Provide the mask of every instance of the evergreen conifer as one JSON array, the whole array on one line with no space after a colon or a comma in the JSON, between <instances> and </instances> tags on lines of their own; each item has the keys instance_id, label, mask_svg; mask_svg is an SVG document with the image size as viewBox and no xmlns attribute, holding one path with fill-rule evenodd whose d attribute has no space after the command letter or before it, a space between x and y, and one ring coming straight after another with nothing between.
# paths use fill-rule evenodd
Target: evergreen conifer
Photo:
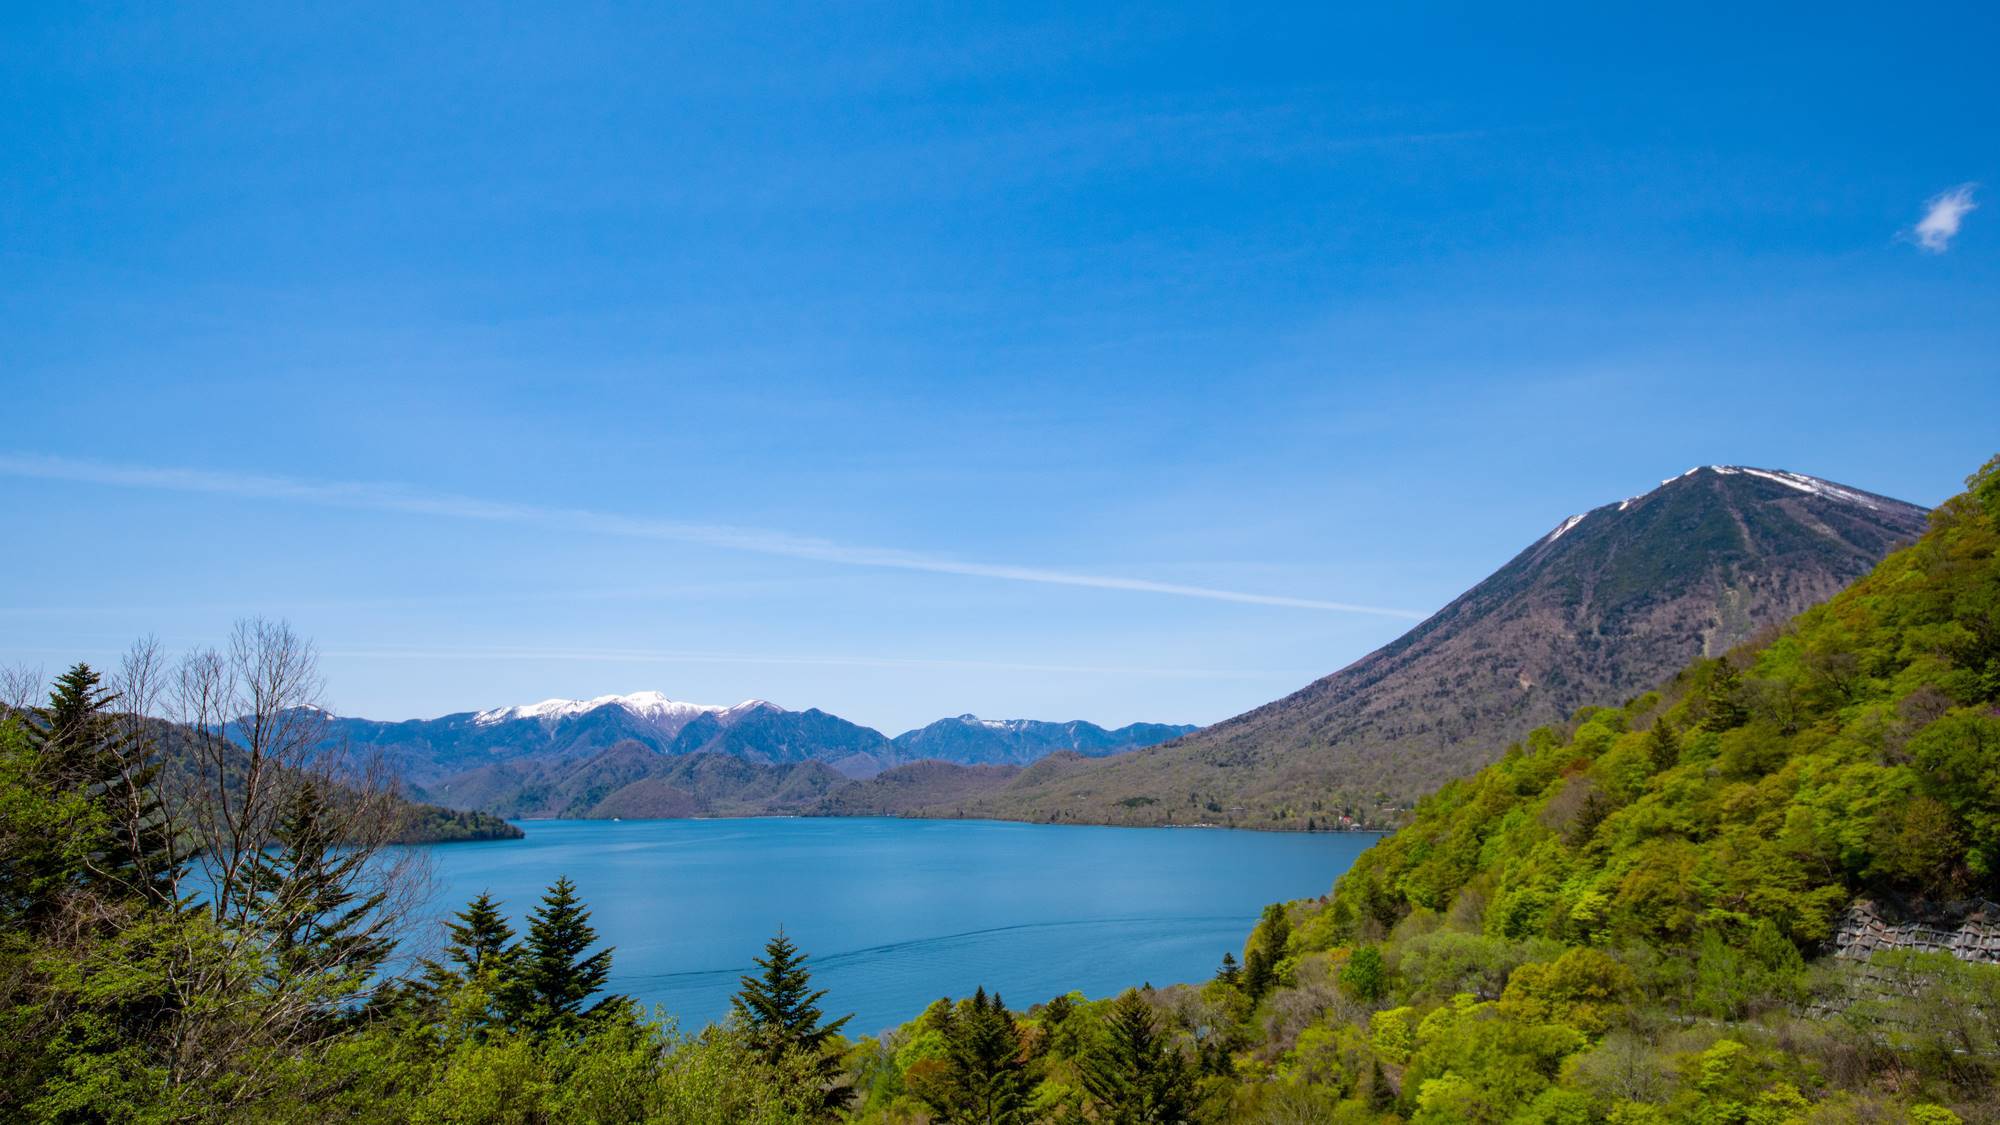
<instances>
[{"instance_id":1,"label":"evergreen conifer","mask_svg":"<svg viewBox=\"0 0 2000 1125\"><path fill-rule=\"evenodd\" d=\"M1748 712L1740 698L1742 686L1741 676L1726 658L1719 661L1708 683L1704 699L1705 713L1702 724L1706 729L1718 732L1730 730L1742 725L1748 720Z\"/></svg>"},{"instance_id":2,"label":"evergreen conifer","mask_svg":"<svg viewBox=\"0 0 2000 1125\"><path fill-rule=\"evenodd\" d=\"M1226 951L1216 976L1217 980L1233 987L1240 987L1242 983L1243 972L1232 952Z\"/></svg>"},{"instance_id":3,"label":"evergreen conifer","mask_svg":"<svg viewBox=\"0 0 2000 1125\"><path fill-rule=\"evenodd\" d=\"M505 956L512 977L502 1004L509 1017L537 1033L578 1031L623 1002L623 997L609 997L585 1004L602 990L610 973L613 952L609 947L586 955L599 936L589 922L589 911L575 894L575 885L564 875L547 892L531 916L528 936L517 954Z\"/></svg>"},{"instance_id":4,"label":"evergreen conifer","mask_svg":"<svg viewBox=\"0 0 2000 1125\"><path fill-rule=\"evenodd\" d=\"M1101 1033L1081 1062L1081 1080L1098 1122L1108 1125L1175 1125L1192 1120L1196 1105L1194 1072L1176 1045L1161 1032L1149 1003L1138 991L1127 991L1110 1006Z\"/></svg>"},{"instance_id":5,"label":"evergreen conifer","mask_svg":"<svg viewBox=\"0 0 2000 1125\"><path fill-rule=\"evenodd\" d=\"M320 986L338 991L357 989L376 971L394 946L393 939L381 931L377 912L388 896L384 888L362 894L365 853L342 846L328 802L333 799L323 784L307 778L291 788L276 824L272 846L257 854L243 874L253 906L252 915L271 943L273 975L291 978L320 976Z\"/></svg>"},{"instance_id":6,"label":"evergreen conifer","mask_svg":"<svg viewBox=\"0 0 2000 1125\"><path fill-rule=\"evenodd\" d=\"M1021 1035L999 995L988 996L982 987L971 998L956 1006L944 1002L937 1007L933 1025L945 1042L943 1073L915 1090L942 1125L1018 1125L1026 1120L1027 1060Z\"/></svg>"},{"instance_id":7,"label":"evergreen conifer","mask_svg":"<svg viewBox=\"0 0 2000 1125\"><path fill-rule=\"evenodd\" d=\"M499 1022L508 991L520 987L515 977L521 951L514 943L514 932L489 892L480 893L446 925L448 937L443 962L426 960L417 994L435 999L474 982L488 990L489 1007L482 1022Z\"/></svg>"},{"instance_id":8,"label":"evergreen conifer","mask_svg":"<svg viewBox=\"0 0 2000 1125\"><path fill-rule=\"evenodd\" d=\"M1654 722L1649 734L1648 743L1649 753L1655 772L1664 771L1678 764L1680 749L1679 741L1670 723L1663 718Z\"/></svg>"},{"instance_id":9,"label":"evergreen conifer","mask_svg":"<svg viewBox=\"0 0 2000 1125\"><path fill-rule=\"evenodd\" d=\"M765 956L754 959L761 972L740 977L741 987L732 1005L759 1057L770 1066L780 1065L789 1054L806 1058L818 1090L801 1092L817 1111L830 1115L852 1099L853 1091L839 1081L840 1060L829 1048L851 1015L825 1023L818 1003L826 991L812 989L807 958L780 928L765 946Z\"/></svg>"},{"instance_id":10,"label":"evergreen conifer","mask_svg":"<svg viewBox=\"0 0 2000 1125\"><path fill-rule=\"evenodd\" d=\"M77 663L56 679L47 705L27 728L39 782L65 804L72 822L63 839L46 841L42 861L62 867L43 871L45 886L78 885L118 897L136 896L162 902L170 896L175 863L170 828L156 791L159 763L150 756L147 745L127 736L109 709L118 696L103 689L100 675L86 663ZM68 859L52 859L56 851L67 853Z\"/></svg>"}]
</instances>

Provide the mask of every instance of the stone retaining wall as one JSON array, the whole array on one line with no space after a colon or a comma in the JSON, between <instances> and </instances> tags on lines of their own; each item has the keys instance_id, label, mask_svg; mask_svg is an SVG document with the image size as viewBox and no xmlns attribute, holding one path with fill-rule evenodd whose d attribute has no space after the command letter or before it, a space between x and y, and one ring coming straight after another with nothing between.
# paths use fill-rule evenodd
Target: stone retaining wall
<instances>
[{"instance_id":1,"label":"stone retaining wall","mask_svg":"<svg viewBox=\"0 0 2000 1125\"><path fill-rule=\"evenodd\" d=\"M1907 950L1948 953L1963 961L2000 964L2000 904L1982 900L1969 900L1920 909L1904 910L1867 900L1857 900L1842 916L1832 940L1834 957L1863 960L1882 950Z\"/></svg>"}]
</instances>

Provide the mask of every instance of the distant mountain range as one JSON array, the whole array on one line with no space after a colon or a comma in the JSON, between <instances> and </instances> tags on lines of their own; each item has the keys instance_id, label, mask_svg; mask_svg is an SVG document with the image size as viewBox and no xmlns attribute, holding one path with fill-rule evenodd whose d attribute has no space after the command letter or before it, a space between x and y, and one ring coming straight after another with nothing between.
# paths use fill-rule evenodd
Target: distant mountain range
<instances>
[{"instance_id":1,"label":"distant mountain range","mask_svg":"<svg viewBox=\"0 0 2000 1125\"><path fill-rule=\"evenodd\" d=\"M1090 757L1102 756L1161 743L1199 729L1193 725L1137 723L1110 730L1082 720L1059 723L1030 720L990 720L967 714L937 721L892 739L900 761L935 760L966 764L1004 764L1027 765L1057 751L1069 751Z\"/></svg>"},{"instance_id":2,"label":"distant mountain range","mask_svg":"<svg viewBox=\"0 0 2000 1125\"><path fill-rule=\"evenodd\" d=\"M1100 757L1154 744L1194 731L1191 725L1139 723L1111 730L1084 721L984 720L970 714L944 719L894 738L820 710L793 711L759 699L723 707L676 701L654 690L582 700L563 699L396 723L334 716L329 735L356 749L377 754L404 779L412 795L452 808L496 811L511 816L589 815L600 804L629 809L642 793L683 785L687 794L718 797L720 781L732 777L761 795L764 776L722 765L728 761L798 773L800 793L826 793L848 779L873 777L892 767L927 759L962 765L1024 765L1057 751ZM642 781L645 788L614 799L617 789ZM742 805L741 793L723 802L733 808ZM771 795L788 790L773 782ZM650 815L610 811L602 815Z\"/></svg>"},{"instance_id":3,"label":"distant mountain range","mask_svg":"<svg viewBox=\"0 0 2000 1125\"><path fill-rule=\"evenodd\" d=\"M1649 689L1698 656L1719 654L1827 599L1926 528L1925 508L1798 473L1732 466L1691 469L1647 493L1568 517L1483 581L1396 641L1287 697L1174 741L1097 761L1057 754L1014 777L928 778L940 801L904 807L903 812L1130 824L1215 823L1294 828L1383 823L1446 780L1475 772L1536 726L1562 723L1584 703L1624 699Z\"/></svg>"}]
</instances>

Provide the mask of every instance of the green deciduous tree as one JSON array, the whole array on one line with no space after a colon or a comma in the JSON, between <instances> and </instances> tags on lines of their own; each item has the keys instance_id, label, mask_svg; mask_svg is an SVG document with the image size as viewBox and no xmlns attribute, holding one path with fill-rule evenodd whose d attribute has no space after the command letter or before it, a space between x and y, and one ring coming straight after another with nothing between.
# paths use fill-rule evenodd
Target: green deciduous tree
<instances>
[{"instance_id":1,"label":"green deciduous tree","mask_svg":"<svg viewBox=\"0 0 2000 1125\"><path fill-rule=\"evenodd\" d=\"M1337 976L1342 989L1355 999L1367 1004L1374 1004L1388 993L1389 972L1381 951L1378 947L1371 945L1355 949Z\"/></svg>"}]
</instances>

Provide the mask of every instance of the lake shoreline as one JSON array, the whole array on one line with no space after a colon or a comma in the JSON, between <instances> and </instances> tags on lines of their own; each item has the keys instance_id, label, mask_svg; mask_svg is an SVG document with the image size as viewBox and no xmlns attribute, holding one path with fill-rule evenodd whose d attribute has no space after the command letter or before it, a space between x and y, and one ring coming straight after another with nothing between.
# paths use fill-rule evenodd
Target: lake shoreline
<instances>
[{"instance_id":1,"label":"lake shoreline","mask_svg":"<svg viewBox=\"0 0 2000 1125\"><path fill-rule=\"evenodd\" d=\"M680 821L850 821L883 820L930 822L1009 824L1056 828L1113 828L1138 830L1179 829L1235 831L1287 836L1339 836L1361 834L1386 835L1396 830L1392 828L1361 826L1330 828L1277 827L1203 822L1191 823L1132 823L1086 820L1053 821L999 816L960 816L905 814L724 813L678 817L508 817L506 823L523 826L541 823L646 823ZM445 844L462 841L438 841Z\"/></svg>"}]
</instances>

